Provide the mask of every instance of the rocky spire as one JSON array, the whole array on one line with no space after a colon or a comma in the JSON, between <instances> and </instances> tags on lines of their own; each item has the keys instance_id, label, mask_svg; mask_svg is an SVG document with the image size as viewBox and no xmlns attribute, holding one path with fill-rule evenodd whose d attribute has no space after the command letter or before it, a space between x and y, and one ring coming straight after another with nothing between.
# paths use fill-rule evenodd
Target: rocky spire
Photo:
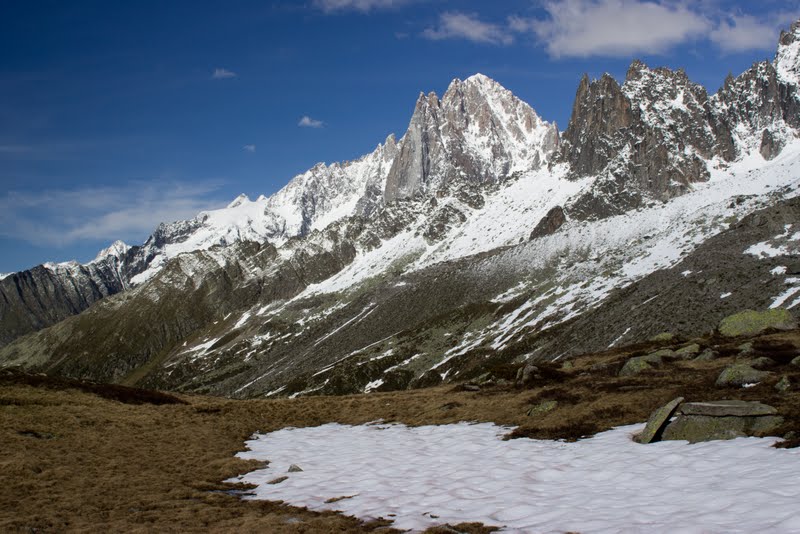
<instances>
[{"instance_id":1,"label":"rocky spire","mask_svg":"<svg viewBox=\"0 0 800 534\"><path fill-rule=\"evenodd\" d=\"M410 197L420 192L436 190L443 185L455 180L481 182L502 180L514 173L536 168L547 162L558 145L558 131L556 126L542 121L534 110L496 82L480 73L463 80L454 79L440 101L435 93L420 94L400 151L389 173L384 195L387 202Z\"/></svg>"},{"instance_id":2,"label":"rocky spire","mask_svg":"<svg viewBox=\"0 0 800 534\"><path fill-rule=\"evenodd\" d=\"M664 68L651 69L639 60L632 62L622 87L607 74L593 82L585 75L579 84L569 126L565 132L557 160L569 164L573 178L596 176L597 180L592 191L567 206L572 216L589 218L602 217L636 207L647 199L664 200L683 193L695 183L709 178L708 162L716 159L730 161L745 153L758 151L768 160L777 155L793 129L800 128L800 20L786 32L782 33L774 62L759 62L737 78L729 76L718 93L710 97L702 86L691 82L684 71Z\"/></svg>"}]
</instances>

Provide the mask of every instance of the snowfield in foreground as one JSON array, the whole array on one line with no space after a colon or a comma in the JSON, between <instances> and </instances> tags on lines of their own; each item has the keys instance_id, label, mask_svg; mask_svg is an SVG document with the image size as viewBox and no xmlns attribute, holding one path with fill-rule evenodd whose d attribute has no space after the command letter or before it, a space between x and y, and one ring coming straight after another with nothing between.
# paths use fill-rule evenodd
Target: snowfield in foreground
<instances>
[{"instance_id":1,"label":"snowfield in foreground","mask_svg":"<svg viewBox=\"0 0 800 534\"><path fill-rule=\"evenodd\" d=\"M270 460L269 467L232 480L256 484L254 499L280 500L315 510L332 509L362 518L384 517L395 521L395 528L419 530L438 524L474 521L505 527L504 532L712 532L800 532L800 449L774 449L775 438L743 438L690 445L679 441L640 445L630 440L641 425L620 427L576 443L521 439L504 441L500 438L511 429L490 424L462 424L418 427L389 424L350 426L335 424L299 429L290 428L255 437L246 443L250 451L237 455L245 459ZM290 464L298 464L304 471L287 473ZM283 475L289 478L278 484L267 483ZM328 504L326 499L349 497Z\"/></svg>"}]
</instances>

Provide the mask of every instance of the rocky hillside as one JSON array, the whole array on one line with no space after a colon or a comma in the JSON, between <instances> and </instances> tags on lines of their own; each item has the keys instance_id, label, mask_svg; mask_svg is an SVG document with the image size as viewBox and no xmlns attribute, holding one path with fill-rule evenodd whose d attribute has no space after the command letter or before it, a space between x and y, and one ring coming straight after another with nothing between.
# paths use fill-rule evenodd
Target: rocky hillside
<instances>
[{"instance_id":1,"label":"rocky hillside","mask_svg":"<svg viewBox=\"0 0 800 534\"><path fill-rule=\"evenodd\" d=\"M372 154L354 162L315 167L269 199L238 199L227 208L160 228L145 245L124 252L139 267L124 270L129 289L51 327L17 340L0 350L0 362L66 376L244 397L400 389L479 376L489 367L530 359L552 360L649 338L664 331L688 337L713 329L722 317L744 308L793 308L799 303L796 258L800 239L798 106L800 102L800 23L782 35L774 62L758 63L711 96L683 73L633 63L622 85L609 76L580 82L569 126L562 136L504 88L480 74L451 84L444 96L421 95L405 135L397 143L392 136Z\"/></svg>"},{"instance_id":2,"label":"rocky hillside","mask_svg":"<svg viewBox=\"0 0 800 534\"><path fill-rule=\"evenodd\" d=\"M443 187L455 180L498 182L513 174L539 167L546 163L558 144L558 128L541 120L531 108L497 83L482 75L476 75L463 81L454 80L440 102L434 93L420 97L407 132L399 142L391 135L371 153L356 160L328 165L321 163L294 178L282 189L270 197L260 197L254 201L242 194L223 209L200 213L195 219L160 225L143 245L132 247L119 243L100 253L97 259L85 266L76 263L48 264L0 278L0 347L19 336L52 324L82 311L99 299L145 283L163 269L168 262L181 254L227 246L240 241L266 242L279 247L292 238L306 236L314 230L323 230L335 221L352 216L378 220L385 201Z\"/></svg>"}]
</instances>

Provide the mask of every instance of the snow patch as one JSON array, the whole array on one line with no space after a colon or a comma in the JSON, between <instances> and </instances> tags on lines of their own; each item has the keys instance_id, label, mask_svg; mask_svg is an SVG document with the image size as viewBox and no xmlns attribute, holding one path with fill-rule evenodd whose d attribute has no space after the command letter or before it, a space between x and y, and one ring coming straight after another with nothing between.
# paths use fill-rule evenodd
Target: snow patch
<instances>
[{"instance_id":1,"label":"snow patch","mask_svg":"<svg viewBox=\"0 0 800 534\"><path fill-rule=\"evenodd\" d=\"M641 425L620 427L574 443L527 439L501 440L510 429L490 424L463 424L415 427L385 424L358 426L330 424L312 428L288 429L256 436L246 443L249 451L236 455L245 459L270 460L269 467L231 480L258 485L250 499L280 500L315 510L336 510L362 518L393 517L395 528L419 531L437 524L478 521L488 525L505 526L504 532L568 532L800 532L800 512L795 505L800 497L800 449L773 449L776 438L748 438L692 444L678 441L666 441L648 445L636 444L630 437ZM293 462L304 468L278 485L266 482L286 473ZM341 496L354 496L331 504L324 501Z\"/></svg>"}]
</instances>

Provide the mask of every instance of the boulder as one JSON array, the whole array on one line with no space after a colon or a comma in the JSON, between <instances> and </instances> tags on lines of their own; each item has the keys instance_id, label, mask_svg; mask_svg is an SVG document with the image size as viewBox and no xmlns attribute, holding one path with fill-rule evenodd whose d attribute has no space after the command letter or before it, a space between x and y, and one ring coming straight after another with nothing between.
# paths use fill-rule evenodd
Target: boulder
<instances>
[{"instance_id":1,"label":"boulder","mask_svg":"<svg viewBox=\"0 0 800 534\"><path fill-rule=\"evenodd\" d=\"M712 361L718 358L718 353L711 349L706 349L695 358L694 361Z\"/></svg>"},{"instance_id":2,"label":"boulder","mask_svg":"<svg viewBox=\"0 0 800 534\"><path fill-rule=\"evenodd\" d=\"M527 411L526 415L532 417L542 415L549 412L553 410L557 407L558 403L556 400L545 400L533 406Z\"/></svg>"},{"instance_id":3,"label":"boulder","mask_svg":"<svg viewBox=\"0 0 800 534\"><path fill-rule=\"evenodd\" d=\"M645 356L641 357L635 357L628 360L619 372L617 376L623 377L636 375L644 371L654 369L653 365L644 358L648 358Z\"/></svg>"},{"instance_id":4,"label":"boulder","mask_svg":"<svg viewBox=\"0 0 800 534\"><path fill-rule=\"evenodd\" d=\"M783 375L780 380L776 383L774 387L778 392L783 393L792 390L794 385L791 381L787 375Z\"/></svg>"},{"instance_id":5,"label":"boulder","mask_svg":"<svg viewBox=\"0 0 800 534\"><path fill-rule=\"evenodd\" d=\"M763 311L746 310L736 314L727 317L722 320L719 326L719 331L722 336L731 337L754 335L761 333L769 329L785 330L797 328L797 322L788 310L777 308Z\"/></svg>"},{"instance_id":6,"label":"boulder","mask_svg":"<svg viewBox=\"0 0 800 534\"><path fill-rule=\"evenodd\" d=\"M759 370L763 370L775 366L776 362L772 359L766 356L762 356L751 360L746 363L755 369Z\"/></svg>"},{"instance_id":7,"label":"boulder","mask_svg":"<svg viewBox=\"0 0 800 534\"><path fill-rule=\"evenodd\" d=\"M673 414L684 399L683 397L678 397L667 404L655 410L650 416L644 430L634 438L636 441L643 444L647 444L658 440L660 432L669 421Z\"/></svg>"},{"instance_id":8,"label":"boulder","mask_svg":"<svg viewBox=\"0 0 800 534\"><path fill-rule=\"evenodd\" d=\"M303 469L299 467L299 466L295 464L291 464L287 472L291 473L296 472L303 472Z\"/></svg>"},{"instance_id":9,"label":"boulder","mask_svg":"<svg viewBox=\"0 0 800 534\"><path fill-rule=\"evenodd\" d=\"M732 386L736 386L740 387L746 385L759 383L770 375L770 372L761 371L754 369L748 365L739 363L740 364L734 364L724 369L716 381L716 386L721 387Z\"/></svg>"},{"instance_id":10,"label":"boulder","mask_svg":"<svg viewBox=\"0 0 800 534\"><path fill-rule=\"evenodd\" d=\"M645 361L649 363L659 365L663 363L663 360L667 360L676 359L680 357L676 355L676 352L670 349L662 349L641 357Z\"/></svg>"},{"instance_id":11,"label":"boulder","mask_svg":"<svg viewBox=\"0 0 800 534\"><path fill-rule=\"evenodd\" d=\"M696 343L692 343L676 350L674 353L678 358L683 359L691 359L696 355L700 353L701 349L700 345Z\"/></svg>"},{"instance_id":12,"label":"boulder","mask_svg":"<svg viewBox=\"0 0 800 534\"><path fill-rule=\"evenodd\" d=\"M695 402L684 403L680 408L679 413L686 415L699 415L720 417L727 416L736 416L740 417L753 416L774 415L778 413L774 407L755 401L729 400L721 400L719 401Z\"/></svg>"},{"instance_id":13,"label":"boulder","mask_svg":"<svg viewBox=\"0 0 800 534\"><path fill-rule=\"evenodd\" d=\"M795 358L790 362L791 364L792 365L800 367L800 356L799 356Z\"/></svg>"},{"instance_id":14,"label":"boulder","mask_svg":"<svg viewBox=\"0 0 800 534\"><path fill-rule=\"evenodd\" d=\"M539 368L529 363L527 363L519 369L516 376L516 381L517 385L524 385L530 383L534 379L540 377L539 372Z\"/></svg>"},{"instance_id":15,"label":"boulder","mask_svg":"<svg viewBox=\"0 0 800 534\"><path fill-rule=\"evenodd\" d=\"M684 440L693 443L714 440L725 440L757 434L768 433L778 428L784 421L782 417L774 415L752 416L745 417L729 416L720 417L705 415L679 415L676 419L668 424L664 429L662 435L662 440Z\"/></svg>"}]
</instances>

